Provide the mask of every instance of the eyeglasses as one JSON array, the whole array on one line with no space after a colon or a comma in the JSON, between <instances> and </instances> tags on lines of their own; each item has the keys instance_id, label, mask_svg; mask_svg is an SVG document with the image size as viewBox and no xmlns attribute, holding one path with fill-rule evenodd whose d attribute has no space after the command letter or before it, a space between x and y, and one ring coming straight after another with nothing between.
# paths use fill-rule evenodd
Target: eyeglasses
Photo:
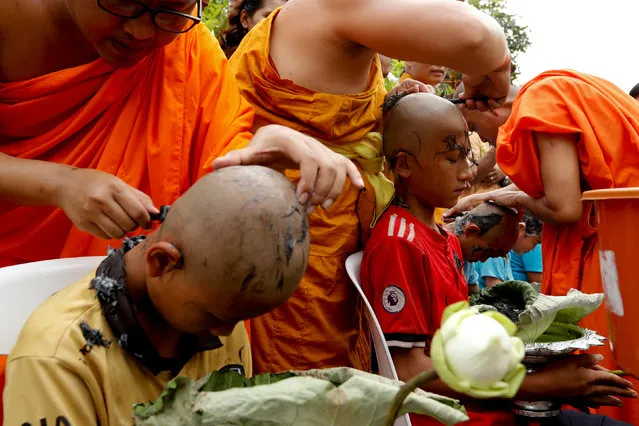
<instances>
[{"instance_id":1,"label":"eyeglasses","mask_svg":"<svg viewBox=\"0 0 639 426\"><path fill-rule=\"evenodd\" d=\"M140 17L146 13L150 13L153 24L160 29L173 33L186 33L202 20L202 0L197 0L197 15L193 15L196 9L195 5L190 14L180 12L165 8L159 8L155 9L137 0L97 0L98 6L105 11L113 15L127 19L135 19Z\"/></svg>"}]
</instances>

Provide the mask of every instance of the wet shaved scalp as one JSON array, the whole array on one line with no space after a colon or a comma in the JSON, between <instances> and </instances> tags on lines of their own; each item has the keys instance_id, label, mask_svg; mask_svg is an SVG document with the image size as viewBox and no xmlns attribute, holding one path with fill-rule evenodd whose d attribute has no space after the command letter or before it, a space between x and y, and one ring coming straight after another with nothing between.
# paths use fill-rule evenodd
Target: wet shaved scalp
<instances>
[{"instance_id":1,"label":"wet shaved scalp","mask_svg":"<svg viewBox=\"0 0 639 426\"><path fill-rule=\"evenodd\" d=\"M257 310L277 306L289 297L298 285L306 269L309 250L308 219L304 207L298 202L293 184L282 174L271 169L259 166L240 166L221 169L204 176L183 195L172 207L162 228L160 238L166 240L175 240L175 244L183 252L185 275L189 281L220 286L239 295L243 304L254 305Z\"/></svg>"},{"instance_id":2,"label":"wet shaved scalp","mask_svg":"<svg viewBox=\"0 0 639 426\"><path fill-rule=\"evenodd\" d=\"M445 99L435 95L424 93L417 93L413 94L398 94L396 98L387 101L394 101L384 123L383 137L385 154L392 166L395 157L400 152L406 152L414 156L418 156L423 148L423 143L436 143L447 142L449 150L458 149L466 150L469 148L458 145L453 132L448 136L438 140L428 137L441 128L455 127L454 123L465 123L460 111L452 103Z\"/></svg>"},{"instance_id":3,"label":"wet shaved scalp","mask_svg":"<svg viewBox=\"0 0 639 426\"><path fill-rule=\"evenodd\" d=\"M495 203L490 203L486 202L478 206L463 216L459 217L455 220L455 226L454 230L456 235L463 235L466 225L473 223L480 229L479 235L482 236L501 223L505 217L517 218L517 213L513 210Z\"/></svg>"}]
</instances>

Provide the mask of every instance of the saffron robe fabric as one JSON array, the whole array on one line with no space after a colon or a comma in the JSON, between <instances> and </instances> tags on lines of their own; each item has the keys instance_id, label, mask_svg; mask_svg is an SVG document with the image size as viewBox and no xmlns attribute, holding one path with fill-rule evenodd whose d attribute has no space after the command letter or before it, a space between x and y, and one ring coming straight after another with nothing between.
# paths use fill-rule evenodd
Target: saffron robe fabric
<instances>
[{"instance_id":1,"label":"saffron robe fabric","mask_svg":"<svg viewBox=\"0 0 639 426\"><path fill-rule=\"evenodd\" d=\"M342 194L328 210L318 208L310 219L311 246L307 271L298 289L284 305L265 315L249 321L255 373L282 371L290 369L324 368L340 366L350 366L364 370L370 369L370 348L366 328L356 292L346 275L345 261L348 256L358 250L359 243L368 233L375 209L375 192L368 178L366 191L361 193L347 181ZM321 141L331 148L354 152L364 138L370 143L378 139L366 135L380 130L382 112L381 107L385 94L378 58L371 67L368 84L363 92L352 95L320 93L298 85L280 76L270 56L269 47L271 29L279 13L278 9L250 31L230 60L243 96L251 103L256 113L254 130L268 124L280 124L300 131ZM354 156L349 156L361 167L366 167L366 161L360 161ZM291 179L296 180L299 174L289 173ZM381 156L381 145L377 148Z\"/></svg>"}]
</instances>

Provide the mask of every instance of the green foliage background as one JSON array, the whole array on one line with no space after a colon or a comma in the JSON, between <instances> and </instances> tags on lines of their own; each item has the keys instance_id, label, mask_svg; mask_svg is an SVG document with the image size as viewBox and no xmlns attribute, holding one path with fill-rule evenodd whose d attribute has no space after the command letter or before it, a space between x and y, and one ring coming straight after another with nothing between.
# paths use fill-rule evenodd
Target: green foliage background
<instances>
[{"instance_id":1,"label":"green foliage background","mask_svg":"<svg viewBox=\"0 0 639 426\"><path fill-rule=\"evenodd\" d=\"M215 35L217 37L220 31L224 28L229 10L229 0L209 0L208 4L203 11L203 21L205 24Z\"/></svg>"}]
</instances>

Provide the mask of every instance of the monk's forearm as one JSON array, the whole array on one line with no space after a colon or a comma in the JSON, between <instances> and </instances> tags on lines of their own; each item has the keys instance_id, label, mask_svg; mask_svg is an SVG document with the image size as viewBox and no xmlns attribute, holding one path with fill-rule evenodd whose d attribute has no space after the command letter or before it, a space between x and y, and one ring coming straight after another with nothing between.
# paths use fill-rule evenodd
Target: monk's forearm
<instances>
[{"instance_id":1,"label":"monk's forearm","mask_svg":"<svg viewBox=\"0 0 639 426\"><path fill-rule=\"evenodd\" d=\"M503 30L493 18L462 2L443 0L379 0L357 1L328 0L328 3L334 3L331 15L335 15L335 22L338 27L337 32L347 39L390 57L426 63L444 65L469 75L483 75L494 71L511 60Z\"/></svg>"},{"instance_id":2,"label":"monk's forearm","mask_svg":"<svg viewBox=\"0 0 639 426\"><path fill-rule=\"evenodd\" d=\"M56 206L57 195L59 187L64 178L73 168L69 166L50 162L22 159L0 153L0 199L23 205L37 205Z\"/></svg>"},{"instance_id":3,"label":"monk's forearm","mask_svg":"<svg viewBox=\"0 0 639 426\"><path fill-rule=\"evenodd\" d=\"M530 211L531 214L546 222L565 223L574 223L580 220L582 213L582 208L581 203L574 205L567 203L550 203L546 197L536 199L531 197L522 191L517 197L517 203L522 207Z\"/></svg>"}]
</instances>

